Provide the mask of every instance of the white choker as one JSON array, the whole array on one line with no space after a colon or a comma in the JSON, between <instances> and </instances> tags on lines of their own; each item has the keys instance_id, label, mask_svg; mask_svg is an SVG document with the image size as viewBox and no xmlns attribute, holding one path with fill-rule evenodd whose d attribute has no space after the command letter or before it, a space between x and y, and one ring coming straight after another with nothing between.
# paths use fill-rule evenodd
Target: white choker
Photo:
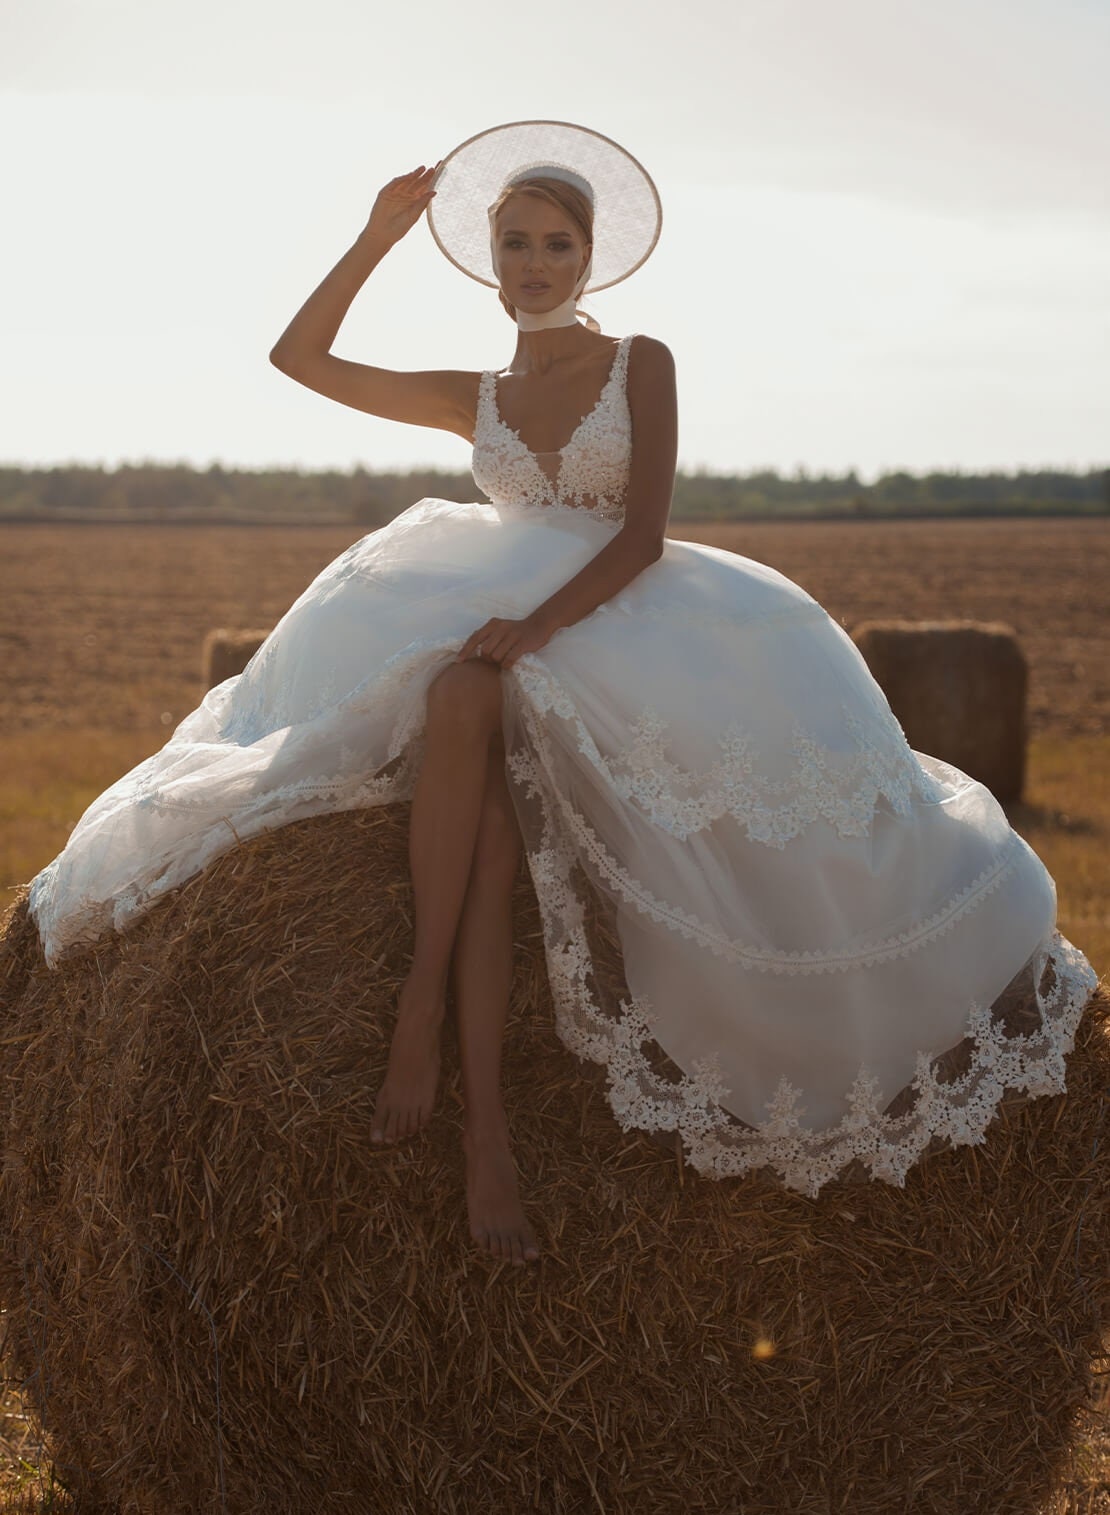
<instances>
[{"instance_id":1,"label":"white choker","mask_svg":"<svg viewBox=\"0 0 1110 1515\"><path fill-rule=\"evenodd\" d=\"M523 311L517 306L516 319L518 329L522 331L533 331L551 328L572 326L578 324L576 309L577 296L573 295L565 301L549 311L535 314Z\"/></svg>"}]
</instances>

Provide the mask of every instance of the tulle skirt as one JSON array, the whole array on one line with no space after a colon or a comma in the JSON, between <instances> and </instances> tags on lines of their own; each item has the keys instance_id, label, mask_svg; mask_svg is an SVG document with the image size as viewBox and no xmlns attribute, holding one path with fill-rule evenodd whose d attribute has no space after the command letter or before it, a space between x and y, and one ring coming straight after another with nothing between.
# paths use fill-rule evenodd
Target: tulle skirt
<instances>
[{"instance_id":1,"label":"tulle skirt","mask_svg":"<svg viewBox=\"0 0 1110 1515\"><path fill-rule=\"evenodd\" d=\"M717 548L667 539L663 555L613 598L501 675L507 773L544 924L546 960L560 1036L572 1053L606 1068L609 1104L622 1128L680 1132L687 1161L718 1178L766 1165L789 1186L813 1194L849 1164L896 1185L931 1144L979 1142L1007 1089L1035 1095L1064 1089L1066 1055L1097 976L1083 954L1056 931L1056 886L985 786L938 758L913 751L851 638L808 593L773 568ZM32 883L30 904L49 960L128 921L239 841L301 817L410 799L422 757L427 686L486 618L525 616L586 565L618 528L573 507L421 501L341 554L307 587L241 674L213 688L160 750L105 791L81 818L62 853ZM625 986L606 990L584 925L589 892L620 943Z\"/></svg>"}]
</instances>

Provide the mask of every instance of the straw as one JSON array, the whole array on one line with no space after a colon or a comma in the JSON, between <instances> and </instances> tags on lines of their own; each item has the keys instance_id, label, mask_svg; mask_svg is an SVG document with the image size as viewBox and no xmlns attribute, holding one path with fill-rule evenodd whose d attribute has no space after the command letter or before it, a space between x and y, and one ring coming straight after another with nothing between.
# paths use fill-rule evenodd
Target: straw
<instances>
[{"instance_id":1,"label":"straw","mask_svg":"<svg viewBox=\"0 0 1110 1515\"><path fill-rule=\"evenodd\" d=\"M4 1145L0 1206L0 1285L9 1360L38 1412L59 1474L87 1511L377 1512L458 1515L498 1510L649 1515L1021 1511L1060 1507L1089 1421L1108 1293L1110 1002L1096 993L1068 1061L1068 1094L1007 1104L979 1146L940 1151L911 1172L905 1188L837 1181L812 1200L764 1178L702 1180L663 1144L616 1126L593 1068L578 1063L554 1036L535 897L523 869L516 899L516 977L505 1051L506 1100L526 1206L541 1238L542 1262L517 1270L478 1251L466 1224L459 1082L450 1016L440 1105L427 1131L395 1149L372 1146L369 1125L412 938L404 804L296 822L236 848L119 935L47 971L24 902L11 915L0 954Z\"/></svg>"}]
</instances>

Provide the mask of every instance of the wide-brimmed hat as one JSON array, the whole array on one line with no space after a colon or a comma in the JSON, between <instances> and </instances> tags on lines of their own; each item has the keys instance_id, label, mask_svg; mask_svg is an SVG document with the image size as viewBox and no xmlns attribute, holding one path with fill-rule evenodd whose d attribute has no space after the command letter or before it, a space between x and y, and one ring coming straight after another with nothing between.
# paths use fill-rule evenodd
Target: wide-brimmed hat
<instances>
[{"instance_id":1,"label":"wide-brimmed hat","mask_svg":"<svg viewBox=\"0 0 1110 1515\"><path fill-rule=\"evenodd\" d=\"M617 284L641 266L655 247L661 229L662 211L657 188L643 166L618 143L589 128L562 121L536 120L509 123L489 128L461 143L444 158L435 181L436 194L426 215L434 240L448 259L470 277L491 288L499 287L491 265L489 210L505 187L515 179L551 170L571 183L584 180L593 194L595 237L586 294Z\"/></svg>"}]
</instances>

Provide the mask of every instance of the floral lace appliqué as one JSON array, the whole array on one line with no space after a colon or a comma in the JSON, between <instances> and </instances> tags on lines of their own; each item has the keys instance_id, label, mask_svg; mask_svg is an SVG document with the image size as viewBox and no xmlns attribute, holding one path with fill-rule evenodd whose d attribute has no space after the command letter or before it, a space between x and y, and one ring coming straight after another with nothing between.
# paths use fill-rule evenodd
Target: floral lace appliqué
<instances>
[{"instance_id":1,"label":"floral lace appliqu\u00e9","mask_svg":"<svg viewBox=\"0 0 1110 1515\"><path fill-rule=\"evenodd\" d=\"M790 747L795 767L779 778L756 771L752 737L732 720L721 737L721 755L707 772L689 772L673 764L666 751L667 724L653 708L648 705L630 725L631 743L609 760L600 752L569 696L546 667L536 659L521 659L516 672L534 708L567 720L575 729L578 748L619 796L635 804L657 825L683 840L728 814L744 825L750 839L780 849L818 819L828 820L842 836L867 835L879 797L884 796L897 813L908 814L915 798L934 800L936 788L920 766L893 718L888 721L885 746L878 741L879 726L866 727L844 701L840 713L856 751L836 754L820 745L795 719Z\"/></svg>"},{"instance_id":2,"label":"floral lace appliqu\u00e9","mask_svg":"<svg viewBox=\"0 0 1110 1515\"><path fill-rule=\"evenodd\" d=\"M787 951L733 939L675 903L660 899L606 848L597 833L552 777L555 770L553 745L544 720L545 707L528 704L521 709L529 741L507 755L507 767L515 782L531 797L542 803L552 837L562 837L568 867L575 857L584 860L606 888L658 924L698 943L710 952L745 969L789 975L809 975L857 970L911 954L951 929L1005 882L1020 856L1021 841L1014 832L1007 847L976 878L932 916L899 933L863 947L824 951L796 950ZM536 659L522 659L514 671L518 673ZM556 713L566 717L565 707Z\"/></svg>"},{"instance_id":3,"label":"floral lace appliqu\u00e9","mask_svg":"<svg viewBox=\"0 0 1110 1515\"><path fill-rule=\"evenodd\" d=\"M622 522L632 446L631 420L626 391L628 356L632 335L619 341L609 377L594 408L582 419L568 443L558 452L558 473L552 479L516 431L503 421L497 407L496 376L491 370L481 373L472 463L474 480L495 504L521 503L581 509L606 522Z\"/></svg>"}]
</instances>

